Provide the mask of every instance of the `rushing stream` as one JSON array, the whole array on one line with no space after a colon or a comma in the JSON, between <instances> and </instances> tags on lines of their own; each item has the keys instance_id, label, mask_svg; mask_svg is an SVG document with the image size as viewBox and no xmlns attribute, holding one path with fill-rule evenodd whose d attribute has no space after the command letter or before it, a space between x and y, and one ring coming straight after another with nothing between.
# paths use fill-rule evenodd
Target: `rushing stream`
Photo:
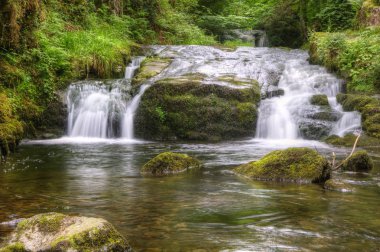
<instances>
[{"instance_id":1,"label":"rushing stream","mask_svg":"<svg viewBox=\"0 0 380 252\"><path fill-rule=\"evenodd\" d=\"M144 83L135 94L131 96L131 81L143 58L137 57L126 69L125 79L106 81L85 81L72 84L68 91L68 137L53 140L25 141L0 169L0 241L14 229L15 220L44 212L52 211L105 218L130 239L132 246L138 251L374 251L380 248L380 147L369 149L376 168L367 174L337 173L333 175L353 186L355 192L343 193L324 190L320 185L304 185L250 181L232 174L231 169L237 165L260 158L270 151L295 146L305 146L317 149L321 153L328 156L334 151L340 159L349 153L349 149L332 147L317 141L302 140L301 125L320 125L326 123L309 117L310 113L319 112L320 108L310 104L310 97L315 94L326 94L333 112L337 119L325 126L331 134L343 134L360 128L360 115L355 112L345 113L336 101L335 95L339 92L341 81L321 67L310 65L307 61L307 53L299 50L288 51L279 49L243 47L231 52L210 47L190 46L152 46L149 54L172 58L170 66L161 73ZM217 143L151 142L133 139L133 119L144 92L158 79L183 75L189 73L200 73L206 75L205 84L230 85L218 77L229 75L258 80L263 94L281 89L285 95L266 99L261 102L256 135L250 139ZM187 153L196 157L204 163L204 168L197 174L157 178L140 176L139 168L151 158L163 151L173 151Z\"/></svg>"}]
</instances>

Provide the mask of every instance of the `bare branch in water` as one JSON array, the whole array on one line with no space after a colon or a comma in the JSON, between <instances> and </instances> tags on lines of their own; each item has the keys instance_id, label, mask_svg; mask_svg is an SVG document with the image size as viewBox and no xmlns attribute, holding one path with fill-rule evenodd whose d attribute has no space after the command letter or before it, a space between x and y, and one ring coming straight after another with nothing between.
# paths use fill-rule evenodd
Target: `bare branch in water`
<instances>
[{"instance_id":1,"label":"bare branch in water","mask_svg":"<svg viewBox=\"0 0 380 252\"><path fill-rule=\"evenodd\" d=\"M334 171L339 169L343 164L345 162L352 156L355 151L356 147L360 137L361 137L361 132L362 131L358 132L358 134L353 146L352 150L349 156L345 157L347 158L343 160L340 164L335 167L335 156L336 158L334 151L333 153L332 170Z\"/></svg>"}]
</instances>

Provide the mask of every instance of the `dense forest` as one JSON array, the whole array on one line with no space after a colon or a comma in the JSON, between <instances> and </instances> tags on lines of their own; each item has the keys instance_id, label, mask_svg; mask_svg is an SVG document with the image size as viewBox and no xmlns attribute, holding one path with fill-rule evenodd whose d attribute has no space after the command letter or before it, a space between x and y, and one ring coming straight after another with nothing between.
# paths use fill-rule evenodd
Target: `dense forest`
<instances>
[{"instance_id":1,"label":"dense forest","mask_svg":"<svg viewBox=\"0 0 380 252\"><path fill-rule=\"evenodd\" d=\"M226 31L233 29L251 30L255 29L266 30L272 47L310 48L313 61L324 65L343 76L348 82L347 89L351 92L374 94L380 89L380 63L379 22L379 16L371 17L379 1L341 0L267 0L154 0L150 1L132 0L72 0L68 1L54 0L4 0L0 7L1 28L0 34L0 142L4 145L14 146L25 135L32 136L36 134L36 130L54 122L48 120L49 115L55 110L53 101L57 99L57 92L66 88L71 81L88 78L113 78L123 75L123 70L133 54L138 54L139 48L145 44L184 44L237 46L247 44L243 41L224 41L223 36Z\"/></svg>"}]
</instances>

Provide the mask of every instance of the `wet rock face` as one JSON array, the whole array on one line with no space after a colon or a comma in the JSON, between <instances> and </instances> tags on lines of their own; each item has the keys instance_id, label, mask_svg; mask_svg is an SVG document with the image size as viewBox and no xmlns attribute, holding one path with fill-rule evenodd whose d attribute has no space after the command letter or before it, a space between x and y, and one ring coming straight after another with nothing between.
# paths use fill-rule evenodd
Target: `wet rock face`
<instances>
[{"instance_id":1,"label":"wet rock face","mask_svg":"<svg viewBox=\"0 0 380 252\"><path fill-rule=\"evenodd\" d=\"M183 139L192 140L209 140L214 141L246 137L253 137L255 133L257 114L257 107L260 100L260 90L257 83L251 80L242 80L225 78L209 83L204 80L205 76L198 74L192 74L161 80L157 82L145 92L143 96L135 118L135 132L136 136L144 139L163 140Z\"/></svg>"},{"instance_id":2,"label":"wet rock face","mask_svg":"<svg viewBox=\"0 0 380 252\"><path fill-rule=\"evenodd\" d=\"M310 102L312 105L323 106L329 106L329 104L328 99L326 95L318 94L320 95L314 95L310 98Z\"/></svg>"},{"instance_id":3,"label":"wet rock face","mask_svg":"<svg viewBox=\"0 0 380 252\"><path fill-rule=\"evenodd\" d=\"M69 216L57 213L48 213L46 214L40 214L24 220L19 223L16 229L13 233L9 242L6 246L0 249L1 252L12 251L111 251L120 252L124 251L128 252L132 250L126 239L119 234L111 224L104 219L72 216Z\"/></svg>"},{"instance_id":4,"label":"wet rock face","mask_svg":"<svg viewBox=\"0 0 380 252\"><path fill-rule=\"evenodd\" d=\"M170 152L165 152L158 155L152 159L143 166L141 170L142 173L151 175L160 176L180 173L192 170L198 170L201 166L200 161L185 154L174 153Z\"/></svg>"},{"instance_id":5,"label":"wet rock face","mask_svg":"<svg viewBox=\"0 0 380 252\"><path fill-rule=\"evenodd\" d=\"M366 151L362 150L363 151L358 151L353 154L347 161L343 162L342 169L342 170L347 171L362 172L366 172L370 171L373 167L373 162L372 160Z\"/></svg>"},{"instance_id":6,"label":"wet rock face","mask_svg":"<svg viewBox=\"0 0 380 252\"><path fill-rule=\"evenodd\" d=\"M303 183L320 183L325 181L330 178L331 168L327 160L314 150L307 148L288 148L290 149L274 151L268 154L258 161L254 161L247 164L244 164L234 169L236 173L255 180L273 181Z\"/></svg>"}]
</instances>

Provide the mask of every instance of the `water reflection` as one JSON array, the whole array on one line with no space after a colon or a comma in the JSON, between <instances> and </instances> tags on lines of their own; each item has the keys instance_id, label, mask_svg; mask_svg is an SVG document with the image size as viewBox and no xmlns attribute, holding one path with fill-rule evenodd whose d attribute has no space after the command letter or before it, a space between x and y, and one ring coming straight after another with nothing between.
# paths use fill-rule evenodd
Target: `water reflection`
<instances>
[{"instance_id":1,"label":"water reflection","mask_svg":"<svg viewBox=\"0 0 380 252\"><path fill-rule=\"evenodd\" d=\"M9 158L9 162L0 168L0 222L5 222L43 212L55 211L64 213L103 217L115 225L123 234L128 235L137 251L152 249L163 249L170 251L204 249L210 251L260 251L277 250L281 251L302 250L376 250L380 243L380 215L378 208L380 201L379 155L374 153L377 168L369 174L357 175L350 173L335 174L356 188L354 193L342 193L326 191L317 185L299 185L250 181L234 175L231 170L235 165L259 158L272 150L292 146L309 146L328 156L332 151L329 146L316 142L305 141L283 142L255 140L209 144L189 143L157 143L147 142L129 143L114 141L91 143L76 142L71 144L67 139L45 142L30 142L22 145L19 152ZM160 178L140 177L139 169L143 164L158 153L169 150L185 152L201 159L205 165L201 173ZM14 227L0 224L0 237L4 237ZM333 149L341 156L350 151L346 149Z\"/></svg>"}]
</instances>

